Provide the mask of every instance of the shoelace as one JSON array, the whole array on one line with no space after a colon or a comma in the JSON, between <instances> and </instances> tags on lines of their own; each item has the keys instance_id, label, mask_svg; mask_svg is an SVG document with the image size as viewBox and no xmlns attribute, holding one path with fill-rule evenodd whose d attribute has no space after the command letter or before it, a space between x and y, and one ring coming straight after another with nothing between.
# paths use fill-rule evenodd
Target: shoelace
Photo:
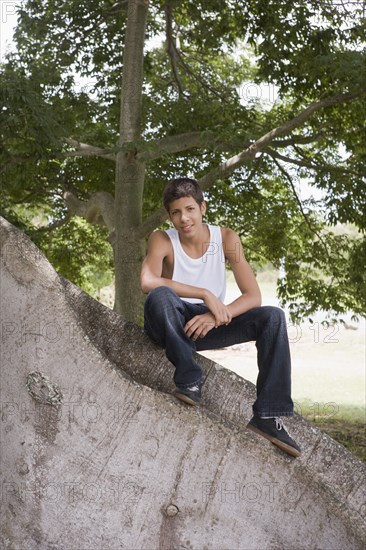
<instances>
[{"instance_id":1,"label":"shoelace","mask_svg":"<svg viewBox=\"0 0 366 550\"><path fill-rule=\"evenodd\" d=\"M278 418L275 418L276 425L276 429L279 430L283 429L287 434L291 437L288 431L284 425L282 419Z\"/></svg>"}]
</instances>

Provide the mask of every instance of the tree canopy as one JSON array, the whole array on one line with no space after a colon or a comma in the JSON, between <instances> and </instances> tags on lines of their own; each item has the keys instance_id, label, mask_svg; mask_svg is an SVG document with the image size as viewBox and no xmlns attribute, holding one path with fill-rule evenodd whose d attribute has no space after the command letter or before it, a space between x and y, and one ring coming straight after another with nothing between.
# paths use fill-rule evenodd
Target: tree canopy
<instances>
[{"instance_id":1,"label":"tree canopy","mask_svg":"<svg viewBox=\"0 0 366 550\"><path fill-rule=\"evenodd\" d=\"M365 71L364 43L365 19L363 3L337 0L275 0L217 1L92 0L87 3L76 0L22 0L15 35L17 49L0 69L2 103L0 115L1 131L2 214L30 234L60 272L84 287L116 269L116 309L131 319L138 318L138 274L147 235L167 220L161 205L161 191L171 178L186 175L199 179L208 200L207 221L230 226L240 233L248 260L256 267L270 262L286 274L278 282L279 295L296 319L320 309L338 315L350 310L362 315L366 307L366 242L364 109ZM352 232L339 231L338 224L352 224ZM304 194L304 188L316 189L318 198Z\"/></svg>"}]
</instances>

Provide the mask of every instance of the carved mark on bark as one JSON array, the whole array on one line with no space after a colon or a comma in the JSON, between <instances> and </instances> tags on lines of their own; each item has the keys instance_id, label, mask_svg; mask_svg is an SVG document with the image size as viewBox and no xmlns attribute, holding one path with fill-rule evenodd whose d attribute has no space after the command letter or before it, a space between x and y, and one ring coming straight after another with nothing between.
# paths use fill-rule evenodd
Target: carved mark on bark
<instances>
[{"instance_id":1,"label":"carved mark on bark","mask_svg":"<svg viewBox=\"0 0 366 550\"><path fill-rule=\"evenodd\" d=\"M62 392L58 386L50 381L44 374L39 371L33 371L29 373L28 372L26 384L28 392L31 396L34 399L42 404L48 404L54 406L60 406L63 400L63 396Z\"/></svg>"}]
</instances>

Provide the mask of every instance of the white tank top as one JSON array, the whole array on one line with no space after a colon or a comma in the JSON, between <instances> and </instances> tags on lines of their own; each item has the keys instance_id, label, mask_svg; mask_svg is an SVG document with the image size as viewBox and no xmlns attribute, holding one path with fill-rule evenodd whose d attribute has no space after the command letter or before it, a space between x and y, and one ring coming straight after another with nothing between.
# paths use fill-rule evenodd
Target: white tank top
<instances>
[{"instance_id":1,"label":"white tank top","mask_svg":"<svg viewBox=\"0 0 366 550\"><path fill-rule=\"evenodd\" d=\"M186 284L210 290L220 301L224 303L226 290L226 281L225 258L222 243L222 239L221 230L219 226L208 225L210 235L210 239L207 250L204 255L198 258L192 258L186 254L181 245L178 232L175 228L165 230L172 243L174 254L174 264L172 280ZM203 300L196 298L188 298L182 297L182 300L192 303L202 303Z\"/></svg>"}]
</instances>

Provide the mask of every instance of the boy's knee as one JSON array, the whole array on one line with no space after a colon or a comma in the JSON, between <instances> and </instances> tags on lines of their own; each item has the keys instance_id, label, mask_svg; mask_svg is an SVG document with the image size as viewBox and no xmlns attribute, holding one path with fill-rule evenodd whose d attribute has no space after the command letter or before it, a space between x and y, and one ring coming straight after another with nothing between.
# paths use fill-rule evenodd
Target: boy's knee
<instances>
[{"instance_id":1,"label":"boy's knee","mask_svg":"<svg viewBox=\"0 0 366 550\"><path fill-rule=\"evenodd\" d=\"M165 306L178 298L177 294L169 288L165 286L161 286L154 289L148 293L145 303L145 308L158 307L159 310L163 309Z\"/></svg>"},{"instance_id":2,"label":"boy's knee","mask_svg":"<svg viewBox=\"0 0 366 550\"><path fill-rule=\"evenodd\" d=\"M286 320L285 315L283 310L278 307L274 306L262 306L261 308L264 319L269 322L278 324L279 323L286 323Z\"/></svg>"},{"instance_id":3,"label":"boy's knee","mask_svg":"<svg viewBox=\"0 0 366 550\"><path fill-rule=\"evenodd\" d=\"M163 286L159 286L148 293L147 297L147 301L148 300L152 301L157 299L160 300L165 299L173 296L177 296L175 292L171 289L169 287Z\"/></svg>"}]
</instances>

